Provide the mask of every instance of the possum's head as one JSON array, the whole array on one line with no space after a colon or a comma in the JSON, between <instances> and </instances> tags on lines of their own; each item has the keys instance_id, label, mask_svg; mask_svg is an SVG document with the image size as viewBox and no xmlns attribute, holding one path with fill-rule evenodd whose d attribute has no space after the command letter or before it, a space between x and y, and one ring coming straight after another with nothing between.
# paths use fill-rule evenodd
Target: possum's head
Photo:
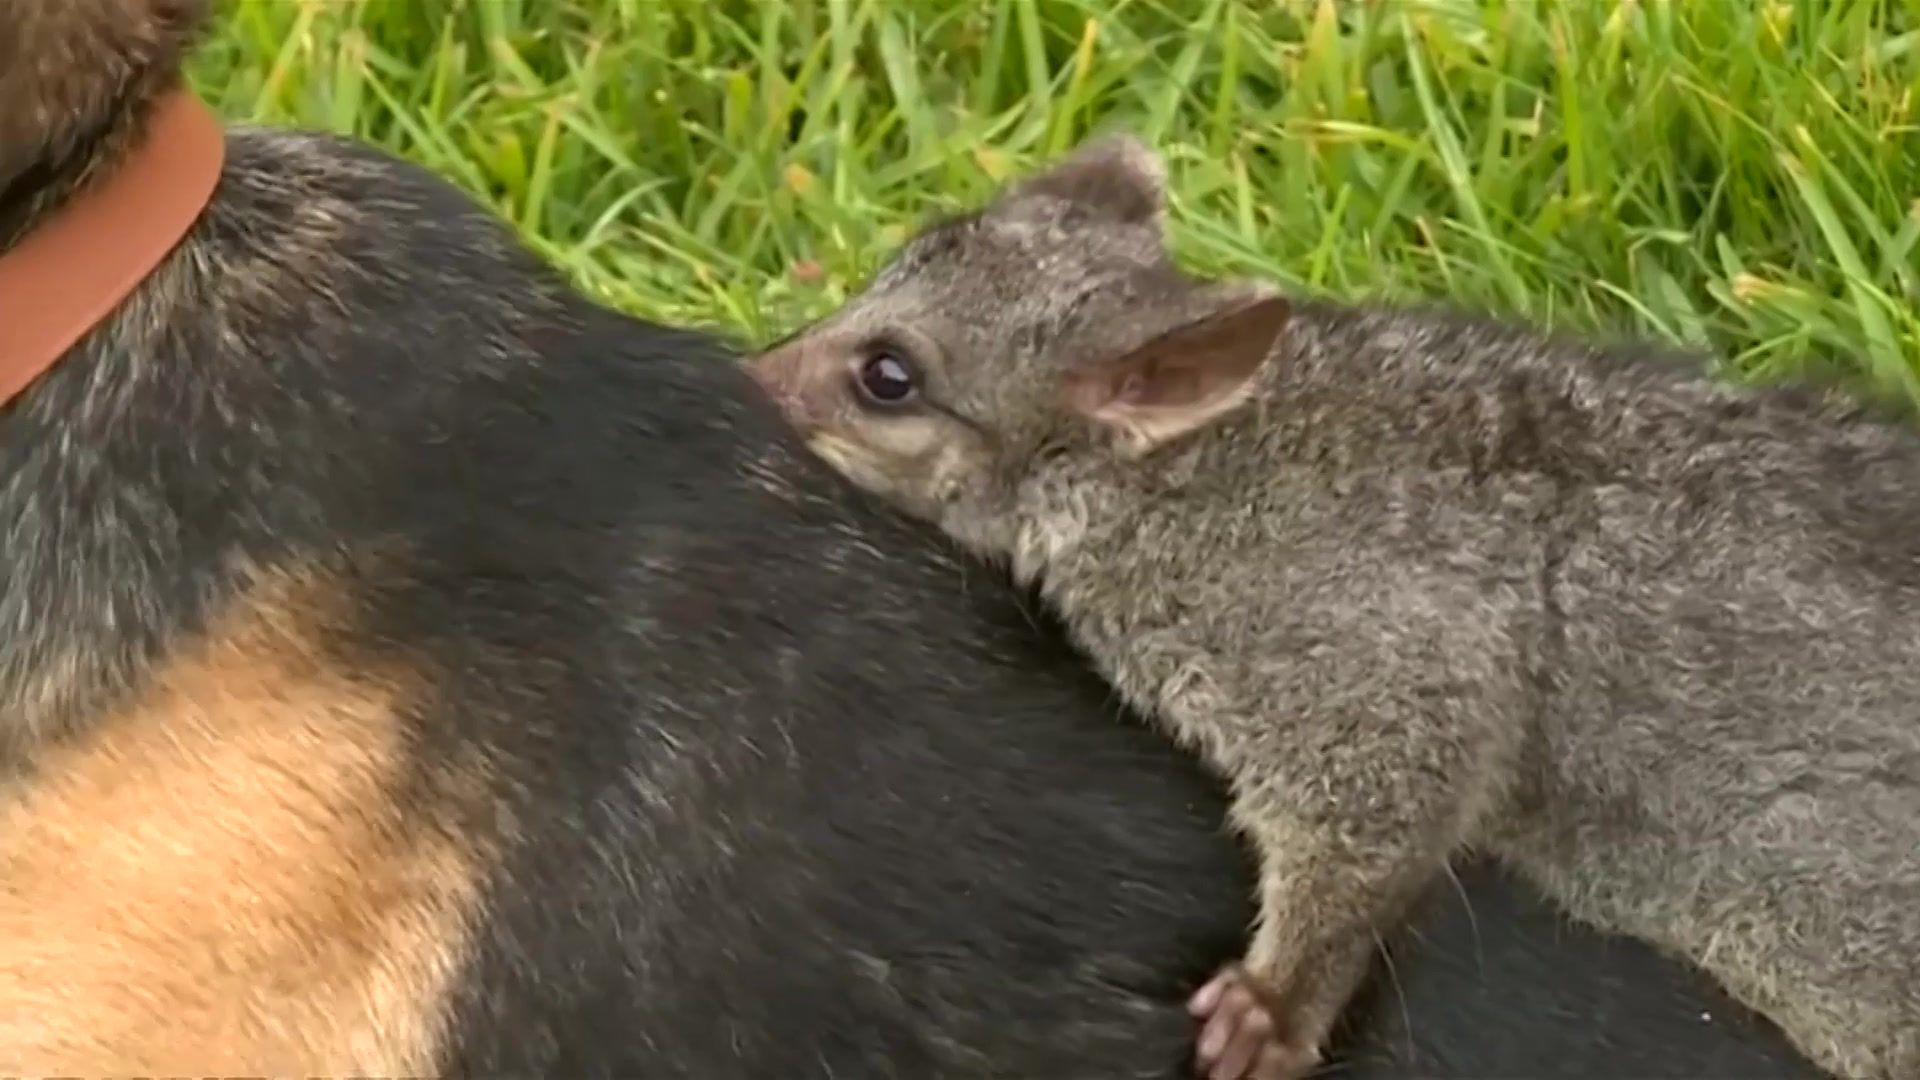
<instances>
[{"instance_id":1,"label":"possum's head","mask_svg":"<svg viewBox=\"0 0 1920 1080\"><path fill-rule=\"evenodd\" d=\"M1164 241L1164 169L1152 151L1129 137L1111 137L1087 144L1049 170L1016 183L980 212L920 232L846 307L776 346L752 363L755 373L817 452L854 482L963 536L979 517L1009 508L1035 469L1077 455L1134 458L1209 424L1246 401L1251 381L1273 350L1290 311L1286 301L1261 285L1199 282L1176 269Z\"/></svg>"},{"instance_id":2,"label":"possum's head","mask_svg":"<svg viewBox=\"0 0 1920 1080\"><path fill-rule=\"evenodd\" d=\"M150 103L180 82L182 58L192 47L206 18L209 0L0 0L0 252L76 189L117 164L117 155L141 132Z\"/></svg>"}]
</instances>

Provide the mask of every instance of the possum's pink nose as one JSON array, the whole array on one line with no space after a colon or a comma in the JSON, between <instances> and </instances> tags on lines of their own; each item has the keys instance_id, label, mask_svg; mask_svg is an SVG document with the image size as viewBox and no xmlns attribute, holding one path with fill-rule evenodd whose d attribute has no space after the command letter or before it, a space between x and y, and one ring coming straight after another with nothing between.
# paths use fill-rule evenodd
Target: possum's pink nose
<instances>
[{"instance_id":1,"label":"possum's pink nose","mask_svg":"<svg viewBox=\"0 0 1920 1080\"><path fill-rule=\"evenodd\" d=\"M748 371L795 427L805 429L808 419L802 392L802 357L790 346L773 350L748 361L746 365Z\"/></svg>"}]
</instances>

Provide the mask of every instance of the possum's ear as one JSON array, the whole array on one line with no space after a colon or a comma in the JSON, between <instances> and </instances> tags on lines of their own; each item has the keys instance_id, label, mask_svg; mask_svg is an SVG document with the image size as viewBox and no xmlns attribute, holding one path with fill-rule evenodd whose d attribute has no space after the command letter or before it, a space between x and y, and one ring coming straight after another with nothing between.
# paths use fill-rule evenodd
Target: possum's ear
<instances>
[{"instance_id":1,"label":"possum's ear","mask_svg":"<svg viewBox=\"0 0 1920 1080\"><path fill-rule=\"evenodd\" d=\"M1075 366L1062 376L1062 398L1068 409L1116 431L1130 451L1140 454L1212 422L1242 404L1250 395L1254 378L1276 348L1292 310L1284 297L1262 291L1251 296L1241 293L1120 356L1092 360Z\"/></svg>"},{"instance_id":2,"label":"possum's ear","mask_svg":"<svg viewBox=\"0 0 1920 1080\"><path fill-rule=\"evenodd\" d=\"M1160 157L1136 137L1114 134L1088 142L1046 170L1013 185L1000 201L1000 210L1017 210L1039 196L1063 202L1087 219L1114 224L1150 224L1158 221L1164 208L1166 173Z\"/></svg>"}]
</instances>

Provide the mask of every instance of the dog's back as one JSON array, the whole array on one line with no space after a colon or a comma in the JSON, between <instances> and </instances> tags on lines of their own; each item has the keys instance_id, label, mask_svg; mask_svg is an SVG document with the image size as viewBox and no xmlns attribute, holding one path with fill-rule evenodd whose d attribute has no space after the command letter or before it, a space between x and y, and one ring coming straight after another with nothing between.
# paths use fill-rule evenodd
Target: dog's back
<instances>
[{"instance_id":1,"label":"dog's back","mask_svg":"<svg viewBox=\"0 0 1920 1080\"><path fill-rule=\"evenodd\" d=\"M500 717L531 687L553 686L533 721L503 722L494 734L523 825L493 871L490 909L458 1007L457 1071L668 1076L1177 1076L1192 1036L1180 999L1236 942L1247 917L1238 851L1218 828L1222 807L1211 783L1142 728L1115 725L1104 691L1064 649L1049 650L986 576L942 559L933 545L856 509L776 432L728 367L691 341L675 357L635 355L633 325L612 322L568 361L610 369L577 387L648 404L649 426L614 419L583 396L578 449L558 446L565 429L523 433L515 445L555 444L546 468L528 474L525 511L548 523L586 511L572 543L504 541L496 559L525 575L526 597L501 608L498 594L446 615L450 625L499 623L502 610L534 614L502 630L518 639L492 679ZM548 591L582 571L583 548L607 518L605 562L562 604ZM591 474L579 497L553 501L541 493ZM559 644L580 661L562 684L551 651Z\"/></svg>"},{"instance_id":2,"label":"dog's back","mask_svg":"<svg viewBox=\"0 0 1920 1080\"><path fill-rule=\"evenodd\" d=\"M1249 910L1214 786L1144 729L1116 726L1103 690L1070 653L1040 645L1013 599L902 526L861 507L800 451L715 342L626 319L581 300L477 207L437 179L343 139L235 130L217 198L135 298L16 401L0 427L0 531L8 536L8 661L0 671L22 783L0 836L0 1015L0 1066L9 1069L724 1076L853 1075L1176 1075L1192 1038L1180 997L1233 948Z\"/></svg>"},{"instance_id":3,"label":"dog's back","mask_svg":"<svg viewBox=\"0 0 1920 1080\"><path fill-rule=\"evenodd\" d=\"M863 507L793 445L716 343L595 308L520 249L503 226L437 179L342 139L236 131L215 202L144 288L0 414L0 692L10 782L0 803L0 1071L182 1073L1033 1077L1180 1077L1193 1035L1180 999L1237 948L1251 910L1241 855L1222 830L1220 795L1188 759L1113 713L1107 692L985 572L954 562L929 538ZM1695 1075L1755 1040L1715 1023L1691 1035L1647 1022L1703 1000L1682 971L1649 959L1630 988L1589 985L1608 943L1556 944L1551 916L1528 904L1494 926L1436 922L1442 973L1490 972L1478 995L1411 980L1405 1027L1375 1023L1368 1074L1542 1075L1625 1031L1657 1029L1672 1076ZM84 138L1 179L0 219L27 227L91 172ZM58 4L16 0L0 56ZM72 11L140 13L143 0L87 0ZM1556 968L1475 965L1479 956L1560 959ZM1520 895L1496 882L1475 884L1483 900ZM1477 1043L1470 1034L1496 1023L1515 1035Z\"/></svg>"}]
</instances>

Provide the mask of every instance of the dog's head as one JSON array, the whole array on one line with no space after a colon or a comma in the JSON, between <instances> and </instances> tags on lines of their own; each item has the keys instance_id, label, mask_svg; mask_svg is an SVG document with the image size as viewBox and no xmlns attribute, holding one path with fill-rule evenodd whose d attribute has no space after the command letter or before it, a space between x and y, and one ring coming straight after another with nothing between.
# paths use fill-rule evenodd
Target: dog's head
<instances>
[{"instance_id":1,"label":"dog's head","mask_svg":"<svg viewBox=\"0 0 1920 1080\"><path fill-rule=\"evenodd\" d=\"M107 164L141 128L149 102L178 83L183 55L191 48L207 16L210 0L5 0L0 5L0 250L4 250L42 215Z\"/></svg>"}]
</instances>

